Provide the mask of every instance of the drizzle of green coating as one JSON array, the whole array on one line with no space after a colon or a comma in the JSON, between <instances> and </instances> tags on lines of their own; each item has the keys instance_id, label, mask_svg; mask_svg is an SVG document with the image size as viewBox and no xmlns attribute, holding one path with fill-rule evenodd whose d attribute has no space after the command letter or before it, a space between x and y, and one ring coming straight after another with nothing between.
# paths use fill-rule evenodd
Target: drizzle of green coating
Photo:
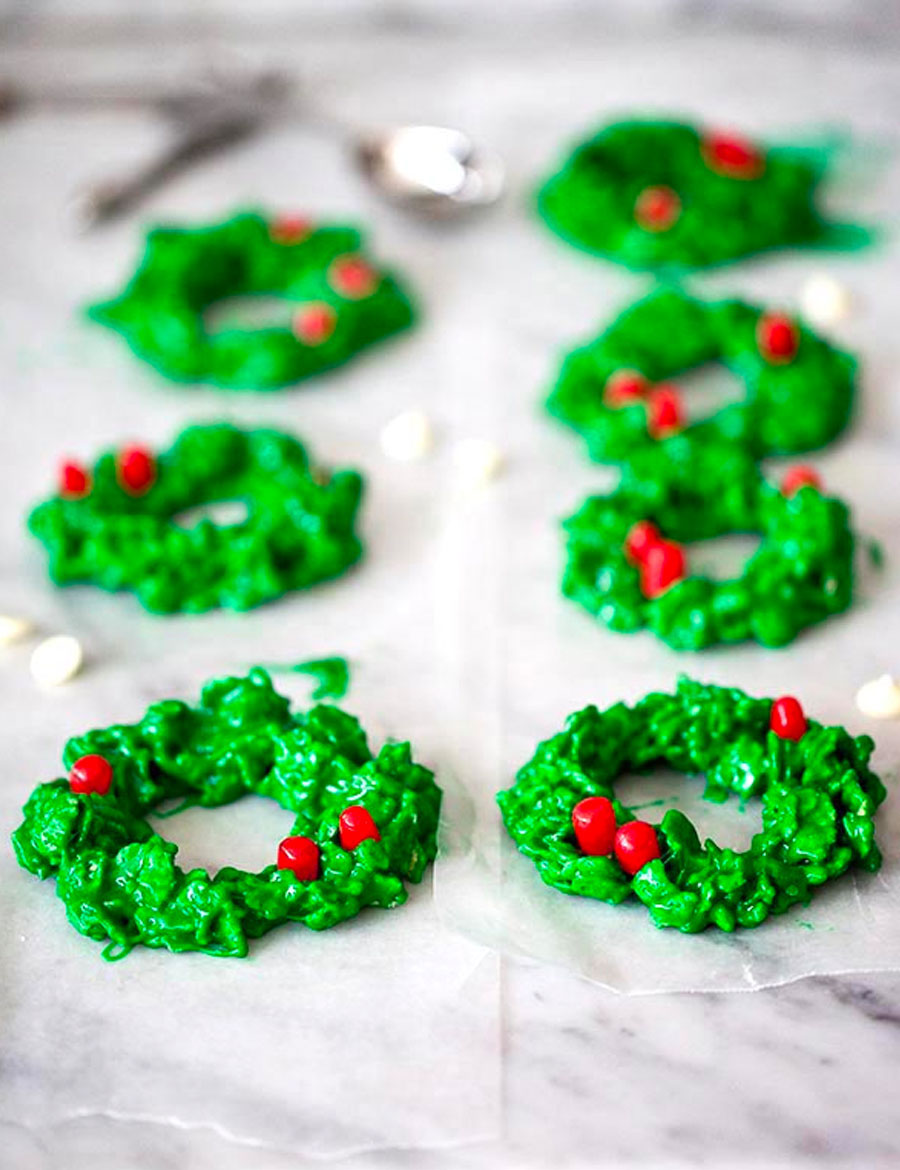
<instances>
[{"instance_id":1,"label":"drizzle of green coating","mask_svg":"<svg viewBox=\"0 0 900 1170\"><path fill-rule=\"evenodd\" d=\"M880 570L884 568L885 560L885 556L883 546L879 541L873 539L868 542L867 550L870 562L874 568Z\"/></svg>"},{"instance_id":2,"label":"drizzle of green coating","mask_svg":"<svg viewBox=\"0 0 900 1170\"><path fill-rule=\"evenodd\" d=\"M341 657L330 657L295 664L283 665L272 663L265 664L264 668L272 673L283 672L294 672L307 674L317 680L317 684L311 695L314 700L329 698L338 699L343 698L349 688L350 678L349 666L347 660Z\"/></svg>"},{"instance_id":3,"label":"drizzle of green coating","mask_svg":"<svg viewBox=\"0 0 900 1170\"><path fill-rule=\"evenodd\" d=\"M768 249L822 241L836 233L816 209L816 195L826 167L821 153L797 147L759 148L763 167L756 177L736 177L716 172L705 160L703 135L695 126L671 122L634 120L610 124L578 146L538 193L538 209L549 227L572 244L635 269L707 267ZM650 187L668 187L680 198L680 215L669 229L655 232L639 225L634 208L641 192Z\"/></svg>"},{"instance_id":4,"label":"drizzle of green coating","mask_svg":"<svg viewBox=\"0 0 900 1170\"><path fill-rule=\"evenodd\" d=\"M178 382L208 382L227 389L274 390L342 364L362 349L412 324L415 312L407 295L392 274L380 273L374 292L351 298L336 291L330 278L331 265L341 257L357 257L364 241L358 231L345 227L322 227L297 242L280 242L273 234L273 224L260 213L241 213L218 225L188 228L158 227L148 231L144 255L134 276L120 296L89 306L89 317L120 332L133 351L167 377ZM203 317L212 305L231 296L277 295L296 306L325 305L336 313L334 332L318 344L303 343L289 327L208 330Z\"/></svg>"},{"instance_id":5,"label":"drizzle of green coating","mask_svg":"<svg viewBox=\"0 0 900 1170\"><path fill-rule=\"evenodd\" d=\"M855 393L856 363L798 322L799 347L794 359L783 364L772 364L760 353L755 332L764 310L735 300L703 303L674 288L661 288L624 310L598 338L568 354L546 404L549 411L584 436L593 460L616 463L631 459L636 451L656 443L648 433L646 406L642 402L615 408L604 402L604 390L611 375L623 369L639 371L652 383L672 379L706 363L721 362L744 383L744 399L727 405L710 417L686 427L686 432L701 438L717 438L741 445L757 457L797 453L822 447L839 435L849 421Z\"/></svg>"},{"instance_id":6,"label":"drizzle of green coating","mask_svg":"<svg viewBox=\"0 0 900 1170\"><path fill-rule=\"evenodd\" d=\"M678 436L642 453L623 469L619 486L610 494L591 497L564 523L567 539L567 559L561 591L613 630L627 633L647 628L676 650L699 650L714 644L754 639L769 647L783 646L809 626L847 609L852 602L854 540L845 503L807 486L788 497L765 479L750 456L730 445ZM762 542L737 579L721 580L690 574L650 600L641 592L639 568L625 555L625 539L632 525L641 520L654 521L664 538L682 543L737 533L759 533Z\"/></svg>"},{"instance_id":7,"label":"drizzle of green coating","mask_svg":"<svg viewBox=\"0 0 900 1170\"><path fill-rule=\"evenodd\" d=\"M497 795L505 826L521 852L533 860L543 880L559 890L617 904L635 896L647 906L654 924L691 933L713 926L726 931L755 926L799 903L807 903L817 887L855 867L872 872L882 864L874 833L874 813L886 795L883 784L867 765L875 744L868 736L852 737L842 727L826 727L813 721L800 741L782 740L769 730L771 700L751 698L738 689L705 685L682 677L675 694L651 693L630 708L621 702L602 712L592 705L568 717L565 730L540 744L533 758L520 771L513 786ZM620 774L666 765L684 773L705 775L705 798L720 802L730 796L762 798L762 829L743 853L721 848L709 839L702 845L691 822L681 811L669 809L657 829L662 855L629 877L612 856L586 856L578 847L571 824L572 809L583 798L597 794L612 799L619 824L632 819L632 811L615 799L614 782Z\"/></svg>"},{"instance_id":8,"label":"drizzle of green coating","mask_svg":"<svg viewBox=\"0 0 900 1170\"><path fill-rule=\"evenodd\" d=\"M187 427L169 449L156 456L157 478L148 492L135 496L122 489L117 477L115 452L106 453L94 464L90 494L77 500L56 496L37 506L29 517L29 529L48 549L50 578L57 584L91 583L108 590L132 590L147 609L156 613L199 612L218 607L245 610L295 590L338 576L359 559L363 549L353 528L364 484L356 471L339 471L328 476L311 466L304 446L291 436L269 429L245 431L228 424ZM189 528L176 523L178 514L199 505L239 499L247 505L247 517L238 524L218 525L206 516Z\"/></svg>"},{"instance_id":9,"label":"drizzle of green coating","mask_svg":"<svg viewBox=\"0 0 900 1170\"><path fill-rule=\"evenodd\" d=\"M305 713L292 713L263 670L255 668L247 676L207 682L196 708L174 699L153 703L139 723L95 730L69 740L62 756L67 769L82 755L100 754L113 766L114 780L108 795L76 795L64 778L38 786L24 807L24 821L11 837L19 864L42 879L52 875L72 926L94 940L111 940L105 958L139 945L228 956L245 956L249 941L288 921L319 930L334 926L370 906L389 908L406 901L405 881L419 882L434 856L441 794L430 771L413 762L409 743L386 743L374 757L358 720L333 705L315 706ZM174 862L178 847L157 834L145 818L163 802L175 798L209 809L228 804L249 793L269 796L297 816L291 834L313 838L320 850L320 877L307 883L271 864L257 874L226 866L213 877L201 868L184 873ZM381 841L365 840L350 852L340 846L338 822L344 807L364 805L380 830Z\"/></svg>"}]
</instances>

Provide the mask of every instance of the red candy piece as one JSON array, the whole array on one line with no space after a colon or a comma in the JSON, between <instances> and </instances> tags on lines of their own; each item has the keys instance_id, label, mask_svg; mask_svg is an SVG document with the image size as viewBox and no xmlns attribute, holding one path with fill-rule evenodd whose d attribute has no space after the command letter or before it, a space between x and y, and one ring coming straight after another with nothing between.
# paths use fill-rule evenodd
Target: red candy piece
<instances>
[{"instance_id":1,"label":"red candy piece","mask_svg":"<svg viewBox=\"0 0 900 1170\"><path fill-rule=\"evenodd\" d=\"M674 542L662 539L650 547L641 566L640 587L645 597L652 599L661 595L669 588L684 578L686 571L686 559L682 546Z\"/></svg>"},{"instance_id":2,"label":"red candy piece","mask_svg":"<svg viewBox=\"0 0 900 1170\"><path fill-rule=\"evenodd\" d=\"M749 141L739 136L713 132L706 137L702 145L703 155L708 166L718 173L732 178L749 179L758 177L764 169L764 160L760 151Z\"/></svg>"},{"instance_id":3,"label":"red candy piece","mask_svg":"<svg viewBox=\"0 0 900 1170\"><path fill-rule=\"evenodd\" d=\"M795 324L787 315L778 313L766 313L761 316L758 322L756 333L758 347L763 357L771 364L785 364L793 360L797 353L799 345L799 333Z\"/></svg>"},{"instance_id":4,"label":"red candy piece","mask_svg":"<svg viewBox=\"0 0 900 1170\"><path fill-rule=\"evenodd\" d=\"M658 528L652 521L643 520L635 523L628 532L624 545L625 554L634 564L643 564L651 548L663 539Z\"/></svg>"},{"instance_id":5,"label":"red candy piece","mask_svg":"<svg viewBox=\"0 0 900 1170\"><path fill-rule=\"evenodd\" d=\"M616 828L615 814L612 803L608 798L599 796L584 798L574 808L572 814L572 822L576 838L580 847L585 854L592 856L609 855L613 850Z\"/></svg>"},{"instance_id":6,"label":"red candy piece","mask_svg":"<svg viewBox=\"0 0 900 1170\"><path fill-rule=\"evenodd\" d=\"M673 387L663 384L654 389L647 400L647 425L650 436L655 439L660 439L678 432L683 428L685 415L683 401L677 390Z\"/></svg>"},{"instance_id":7,"label":"red candy piece","mask_svg":"<svg viewBox=\"0 0 900 1170\"><path fill-rule=\"evenodd\" d=\"M73 499L82 498L90 493L91 482L90 475L79 463L68 461L63 463L60 469L59 486L60 494L67 499Z\"/></svg>"},{"instance_id":8,"label":"red candy piece","mask_svg":"<svg viewBox=\"0 0 900 1170\"><path fill-rule=\"evenodd\" d=\"M607 380L604 387L603 396L604 403L609 407L615 409L631 404L643 399L649 388L649 384L646 378L636 370L623 369L614 372Z\"/></svg>"},{"instance_id":9,"label":"red candy piece","mask_svg":"<svg viewBox=\"0 0 900 1170\"><path fill-rule=\"evenodd\" d=\"M648 823L637 820L626 823L616 831L614 845L615 855L620 865L629 875L633 876L650 861L660 857L660 849L656 830Z\"/></svg>"},{"instance_id":10,"label":"red candy piece","mask_svg":"<svg viewBox=\"0 0 900 1170\"><path fill-rule=\"evenodd\" d=\"M301 881L307 882L316 880L319 874L320 851L318 845L310 838L303 836L294 836L283 839L279 844L277 856L277 869L282 870L289 870Z\"/></svg>"},{"instance_id":11,"label":"red candy piece","mask_svg":"<svg viewBox=\"0 0 900 1170\"><path fill-rule=\"evenodd\" d=\"M803 487L809 486L818 491L822 490L822 481L817 472L811 467L803 465L798 465L788 469L783 478L781 487L783 495L789 498L796 494Z\"/></svg>"},{"instance_id":12,"label":"red candy piece","mask_svg":"<svg viewBox=\"0 0 900 1170\"><path fill-rule=\"evenodd\" d=\"M81 794L92 794L105 795L109 790L113 777L113 771L111 766L105 758L99 755L93 754L80 757L71 768L69 776L70 787L73 792Z\"/></svg>"},{"instance_id":13,"label":"red candy piece","mask_svg":"<svg viewBox=\"0 0 900 1170\"><path fill-rule=\"evenodd\" d=\"M375 270L364 260L357 256L348 255L335 259L329 268L329 281L333 289L345 298L353 300L366 298L372 294L378 286L380 278Z\"/></svg>"},{"instance_id":14,"label":"red candy piece","mask_svg":"<svg viewBox=\"0 0 900 1170\"><path fill-rule=\"evenodd\" d=\"M287 214L277 218L271 223L269 228L270 238L277 243L287 245L300 243L307 238L313 232L313 224L308 218L298 214Z\"/></svg>"},{"instance_id":15,"label":"red candy piece","mask_svg":"<svg viewBox=\"0 0 900 1170\"><path fill-rule=\"evenodd\" d=\"M806 732L808 725L802 706L796 698L789 696L785 696L773 701L770 717L770 728L780 738L796 741L800 740Z\"/></svg>"},{"instance_id":16,"label":"red candy piece","mask_svg":"<svg viewBox=\"0 0 900 1170\"><path fill-rule=\"evenodd\" d=\"M681 200L674 190L665 186L651 186L641 191L635 203L634 212L635 220L640 227L648 231L657 232L668 230L679 219L681 212Z\"/></svg>"},{"instance_id":17,"label":"red candy piece","mask_svg":"<svg viewBox=\"0 0 900 1170\"><path fill-rule=\"evenodd\" d=\"M337 315L332 307L322 302L311 302L296 312L293 319L292 328L295 336L304 344L314 346L322 344L330 338L334 331L337 321Z\"/></svg>"},{"instance_id":18,"label":"red candy piece","mask_svg":"<svg viewBox=\"0 0 900 1170\"><path fill-rule=\"evenodd\" d=\"M341 813L339 821L340 840L342 847L346 850L353 850L362 842L368 839L381 841L380 833L371 815L363 806L355 805L347 808Z\"/></svg>"},{"instance_id":19,"label":"red candy piece","mask_svg":"<svg viewBox=\"0 0 900 1170\"><path fill-rule=\"evenodd\" d=\"M123 449L119 454L117 461L117 474L120 485L131 495L141 495L147 492L156 480L156 462L152 453L144 447L135 445Z\"/></svg>"}]
</instances>

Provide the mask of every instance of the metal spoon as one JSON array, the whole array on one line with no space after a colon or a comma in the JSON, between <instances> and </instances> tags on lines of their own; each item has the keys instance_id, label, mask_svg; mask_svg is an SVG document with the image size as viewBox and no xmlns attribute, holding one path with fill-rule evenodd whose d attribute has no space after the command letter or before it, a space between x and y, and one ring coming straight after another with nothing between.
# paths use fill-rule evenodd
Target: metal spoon
<instances>
[{"instance_id":1,"label":"metal spoon","mask_svg":"<svg viewBox=\"0 0 900 1170\"><path fill-rule=\"evenodd\" d=\"M463 132L447 128L421 125L351 137L351 158L367 179L387 200L407 210L431 219L448 219L496 203L504 188L503 165L495 154L478 149ZM194 115L163 153L130 176L89 186L73 200L73 212L81 229L92 228L120 214L177 171L196 160L257 132L265 114L255 102L216 103Z\"/></svg>"},{"instance_id":2,"label":"metal spoon","mask_svg":"<svg viewBox=\"0 0 900 1170\"><path fill-rule=\"evenodd\" d=\"M399 206L431 218L450 218L470 210L489 206L498 200L504 188L504 168L499 158L491 152L478 149L467 135L458 130L430 125L411 125L359 137L353 148L355 161L369 181L388 199Z\"/></svg>"},{"instance_id":3,"label":"metal spoon","mask_svg":"<svg viewBox=\"0 0 900 1170\"><path fill-rule=\"evenodd\" d=\"M69 207L71 221L82 231L94 228L122 214L152 190L195 161L257 133L264 125L287 112L290 87L284 75L268 72L234 73L219 69L206 72L178 90L142 94L131 89L101 89L70 87L31 89L21 86L0 86L0 117L13 115L31 105L64 108L141 105L155 108L175 126L175 133L159 154L127 175L91 183L74 194ZM504 168L496 154L478 148L461 130L429 125L403 126L388 130L362 132L300 100L298 113L348 138L352 160L369 182L387 199L406 210L434 219L448 219L495 203L504 189Z\"/></svg>"}]
</instances>

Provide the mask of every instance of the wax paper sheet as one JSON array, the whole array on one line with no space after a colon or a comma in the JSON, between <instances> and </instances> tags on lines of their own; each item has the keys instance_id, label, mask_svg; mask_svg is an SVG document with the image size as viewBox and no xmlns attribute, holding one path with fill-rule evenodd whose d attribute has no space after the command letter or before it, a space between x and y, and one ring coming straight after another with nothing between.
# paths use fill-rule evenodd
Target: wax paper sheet
<instances>
[{"instance_id":1,"label":"wax paper sheet","mask_svg":"<svg viewBox=\"0 0 900 1170\"><path fill-rule=\"evenodd\" d=\"M388 737L411 739L417 759L444 773L448 730L442 714L444 681L433 601L441 463L394 464L378 450L378 431L394 414L414 406L430 411L440 429L448 382L436 378L435 336L426 328L386 344L338 373L292 392L236 395L169 384L79 314L83 303L120 285L141 250L136 217L87 239L65 234L60 215L61 190L40 178L49 168L66 174L66 188L104 170L104 134L129 131L142 149L151 149L150 128L136 117L73 118L62 136L25 121L6 145L11 179L2 192L0 293L4 494L0 506L0 611L33 617L44 634L67 632L81 639L88 657L83 675L57 691L40 692L27 673L32 642L0 652L0 1037L0 1121L41 1134L73 1117L98 1116L212 1130L237 1143L327 1157L360 1150L449 1146L495 1136L499 1125L498 959L440 923L433 908L430 875L401 909L367 912L346 926L319 934L285 926L258 942L245 961L137 950L116 965L102 962L100 946L69 927L51 881L42 882L16 867L8 837L33 786L61 774L60 753L67 737L88 728L138 719L151 701L172 696L194 699L203 680L265 662L290 664L337 654L349 658L353 682L341 705L361 718L374 746ZM366 559L343 579L247 613L164 618L146 614L131 595L112 596L88 587L57 591L47 580L45 556L23 527L28 508L53 488L60 458L87 458L123 440L165 445L184 424L220 418L287 429L306 440L320 464L362 468L368 484L362 512ZM273 135L229 174L202 169L149 218L216 220L245 201L341 223L368 218L348 188L345 161L336 143ZM186 864L267 864L292 818L270 802L252 798L213 813L186 813L161 822L161 832L180 843ZM415 236L399 226L376 234L372 246L422 288L432 261ZM276 684L303 706L315 685L302 675L280 674Z\"/></svg>"},{"instance_id":2,"label":"wax paper sheet","mask_svg":"<svg viewBox=\"0 0 900 1170\"><path fill-rule=\"evenodd\" d=\"M496 959L440 924L432 907L430 877L394 912L368 911L344 927L321 933L283 927L254 944L245 962L138 949L117 964L104 963L100 947L69 927L50 880L42 883L17 868L7 841L20 805L36 782L59 774L58 754L64 737L74 729L139 717L148 701L167 696L194 697L204 678L249 666L263 647L272 662L336 647L337 629L321 609L314 641L274 626L265 638L254 616L219 645L223 627L216 621L182 647L147 617L124 622L112 612L120 597L81 621L72 608L63 626L80 631L94 657L83 678L53 696L36 696L9 660L3 678L5 780L0 797L0 916L0 1017L3 1021L1 1118L35 1128L88 1114L213 1128L237 1142L295 1149L322 1156L390 1146L446 1145L493 1134L497 1111ZM417 757L434 765L440 754L440 724L425 662L392 649L406 641L390 613L368 639L345 637L358 664L344 707L360 715L376 746L387 736L411 738ZM272 801L251 797L225 809L189 811L156 824L160 832L179 842L183 866L233 863L256 869L271 862L276 842L288 832L293 818ZM276 682L302 706L309 702L310 680L288 674ZM408 645L428 646L427 631L412 605L404 611L403 629L420 633ZM126 651L100 650L100 633L111 639L115 626ZM59 610L52 606L43 618L49 627L60 624ZM364 587L350 604L363 603Z\"/></svg>"},{"instance_id":3,"label":"wax paper sheet","mask_svg":"<svg viewBox=\"0 0 900 1170\"><path fill-rule=\"evenodd\" d=\"M459 825L467 814L472 823L465 833L447 836L436 875L436 900L447 923L506 952L559 963L609 988L628 993L750 990L810 975L900 968L900 810L896 797L900 755L900 724L867 720L853 705L858 685L899 664L900 640L900 500L894 486L897 462L892 450L862 436L816 458L828 486L851 503L859 533L880 541L887 564L876 571L864 546L859 555L859 601L853 610L808 633L786 650L770 652L756 645L680 656L645 634L628 636L609 633L559 594L563 544L557 519L574 510L584 492L610 486L615 472L565 465L550 423L528 418L507 421L522 463L488 508L454 510L447 528L447 563L460 566L455 588L446 587L446 613L465 636L459 662L458 743L469 738L458 768ZM493 794L509 784L540 742L562 728L566 715L591 702L603 708L619 700L633 701L652 689L672 689L680 672L761 695L798 694L811 716L876 738L875 764L890 792L876 823L885 861L879 874L855 873L825 886L810 903L753 930L727 935L714 930L695 937L655 928L640 902L615 907L558 892L542 883L532 863L515 850L500 821ZM644 778L623 777L622 797L658 824L666 807L677 807L693 819L701 834L742 849L760 825L759 803L714 805L702 799L702 781L663 771ZM696 552L712 572L734 571L747 549L712 543Z\"/></svg>"}]
</instances>

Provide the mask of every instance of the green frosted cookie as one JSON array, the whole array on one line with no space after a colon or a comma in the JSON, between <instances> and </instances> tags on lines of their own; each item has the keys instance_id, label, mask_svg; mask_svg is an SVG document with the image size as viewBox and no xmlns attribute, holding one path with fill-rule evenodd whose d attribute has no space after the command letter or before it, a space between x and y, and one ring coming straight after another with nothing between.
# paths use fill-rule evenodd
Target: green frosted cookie
<instances>
[{"instance_id":1,"label":"green frosted cookie","mask_svg":"<svg viewBox=\"0 0 900 1170\"><path fill-rule=\"evenodd\" d=\"M123 293L89 308L91 318L120 332L135 353L168 377L179 382L209 382L226 389L274 390L344 363L362 349L412 324L414 313L409 298L392 275L379 271L360 254L362 239L358 231L343 227L316 227L296 216L271 219L245 212L217 225L189 228L159 227L148 232L144 258ZM278 297L286 303L287 324L260 328L230 327L212 331L205 317L211 307L231 297Z\"/></svg>"},{"instance_id":2,"label":"green frosted cookie","mask_svg":"<svg viewBox=\"0 0 900 1170\"><path fill-rule=\"evenodd\" d=\"M808 467L791 468L779 487L767 480L752 459L736 447L678 437L666 440L625 467L617 490L589 498L565 524L568 554L561 590L615 632L649 629L676 650L693 650L751 639L771 647L784 646L806 628L848 608L852 601L854 540L845 503L824 493L817 475ZM758 534L762 541L738 578L722 580L691 572L691 551L683 545L732 533Z\"/></svg>"},{"instance_id":3,"label":"green frosted cookie","mask_svg":"<svg viewBox=\"0 0 900 1170\"><path fill-rule=\"evenodd\" d=\"M103 957L118 958L138 944L224 956L246 956L248 942L289 921L320 931L351 918L368 906L391 908L406 900L405 881L419 882L434 855L441 794L430 771L413 762L409 743L389 743L373 756L358 720L334 706L317 706L295 715L261 668L244 677L207 682L196 708L174 699L153 703L139 723L95 730L69 740L62 756L70 777L39 785L26 803L24 821L11 838L20 864L41 878L53 876L71 924L88 937L109 943ZM168 800L215 809L250 793L269 796L297 816L289 836L273 847L273 862L257 874L226 866L213 876L200 868L185 873L176 863L177 846L158 834L146 818Z\"/></svg>"},{"instance_id":4,"label":"green frosted cookie","mask_svg":"<svg viewBox=\"0 0 900 1170\"><path fill-rule=\"evenodd\" d=\"M815 201L826 168L822 153L798 147L764 147L736 135L702 131L693 126L671 122L634 120L609 125L576 148L559 171L548 180L539 193L539 210L550 227L571 243L635 269L705 267L768 249L821 241L838 232L821 217Z\"/></svg>"},{"instance_id":5,"label":"green frosted cookie","mask_svg":"<svg viewBox=\"0 0 900 1170\"><path fill-rule=\"evenodd\" d=\"M568 354L547 403L549 411L583 435L594 460L620 463L663 437L683 430L692 435L735 442L756 456L790 454L818 448L833 440L848 423L855 394L856 362L789 316L736 301L703 302L678 289L662 288L624 310L596 339ZM689 423L683 394L670 380L707 363L721 363L743 382L744 396L707 418Z\"/></svg>"},{"instance_id":6,"label":"green frosted cookie","mask_svg":"<svg viewBox=\"0 0 900 1170\"><path fill-rule=\"evenodd\" d=\"M29 518L29 529L48 550L51 580L60 585L90 583L111 591L132 590L147 609L158 613L199 612L219 607L242 611L341 574L359 559L363 550L354 526L364 484L357 471L327 472L311 465L305 448L293 437L270 429L244 430L225 423L186 428L168 450L156 454L135 445L102 455L91 470L74 463L63 464L59 494L37 506ZM232 523L218 523L206 515L191 523L190 510L219 502L235 502L246 506L246 516Z\"/></svg>"},{"instance_id":7,"label":"green frosted cookie","mask_svg":"<svg viewBox=\"0 0 900 1170\"><path fill-rule=\"evenodd\" d=\"M875 872L882 864L874 833L874 814L887 793L867 764L875 746L868 736L852 737L844 728L808 721L797 698L754 699L737 689L706 685L682 678L675 694L652 693L630 708L621 702L602 712L592 705L570 716L564 730L541 744L511 787L497 796L505 826L519 850L534 862L543 881L561 891L617 904L635 896L646 905L655 925L693 933L711 926L727 931L761 925L769 916L808 901L818 887L854 868ZM762 829L743 853L720 847L710 840L701 843L689 818L671 808L658 826L639 819L615 797L615 781L624 773L646 771L663 764L690 775L704 775L706 798L721 803L731 795L762 800Z\"/></svg>"}]
</instances>

